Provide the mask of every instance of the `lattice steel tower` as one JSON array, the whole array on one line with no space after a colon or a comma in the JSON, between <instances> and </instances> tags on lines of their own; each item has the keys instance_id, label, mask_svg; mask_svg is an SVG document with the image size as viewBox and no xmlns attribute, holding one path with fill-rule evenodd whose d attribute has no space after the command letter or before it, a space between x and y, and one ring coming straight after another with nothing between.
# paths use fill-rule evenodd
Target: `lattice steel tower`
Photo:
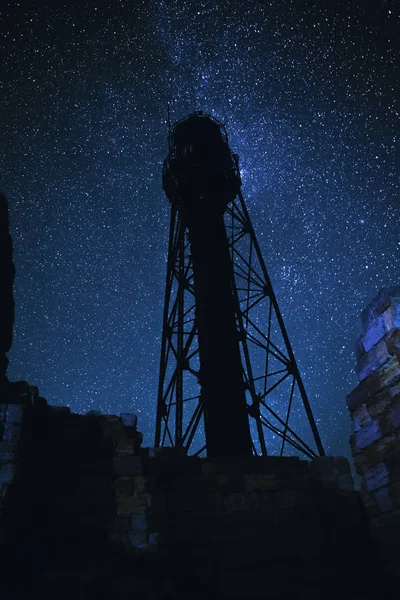
<instances>
[{"instance_id":1,"label":"lattice steel tower","mask_svg":"<svg viewBox=\"0 0 400 600\"><path fill-rule=\"evenodd\" d=\"M212 117L198 112L174 124L169 136L169 153L163 165L163 187L171 205L171 214L157 409L155 446L182 446L187 453L212 456L244 456L254 454L302 453L311 458L324 453L319 435L279 308L242 195L238 158L230 149L224 125Z\"/></svg>"}]
</instances>

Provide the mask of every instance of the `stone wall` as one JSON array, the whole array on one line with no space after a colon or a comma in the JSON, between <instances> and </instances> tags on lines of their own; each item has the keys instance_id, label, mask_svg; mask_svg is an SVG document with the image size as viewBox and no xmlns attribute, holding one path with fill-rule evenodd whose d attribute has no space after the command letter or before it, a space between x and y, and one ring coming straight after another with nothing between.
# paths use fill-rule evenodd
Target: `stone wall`
<instances>
[{"instance_id":1,"label":"stone wall","mask_svg":"<svg viewBox=\"0 0 400 600\"><path fill-rule=\"evenodd\" d=\"M362 313L362 322L363 332L356 342L356 372L359 382L358 386L347 396L347 404L350 411L352 426L352 433L350 443L356 470L361 476L361 493L367 513L371 520L371 527L388 561L400 574L400 383L400 285L382 289Z\"/></svg>"},{"instance_id":2,"label":"stone wall","mask_svg":"<svg viewBox=\"0 0 400 600\"><path fill-rule=\"evenodd\" d=\"M19 383L8 403L0 403L2 419L2 467L7 488L6 501L0 514L2 579L0 583L2 593L8 587L14 594L6 598L24 598L33 591L43 598L80 598L87 600L101 597L198 598L216 595L220 598L290 598L301 593L309 598L331 597L326 590L342 598L375 598L383 589L387 576L371 536L359 493L354 490L348 462L344 458L322 457L311 462L294 457L214 458L188 457L176 450L141 448L142 438L134 414L106 415L94 412L84 415L73 414L68 407L50 407L36 389ZM352 577L363 569L370 574L368 580Z\"/></svg>"},{"instance_id":3,"label":"stone wall","mask_svg":"<svg viewBox=\"0 0 400 600\"><path fill-rule=\"evenodd\" d=\"M114 459L114 486L116 501L116 511L112 534L112 544L132 549L136 557L152 556L157 567L154 573L173 588L174 597L185 597L184 582L190 586L185 592L192 598L203 598L212 593L221 598L292 598L300 594L309 597L373 598L385 590L389 577L371 537L359 493L355 491L348 461L341 457L322 457L310 462L296 457L212 458L187 457L172 449L157 450L145 448L137 454ZM370 573L368 578L353 577L362 570ZM135 590L133 575L130 589Z\"/></svg>"},{"instance_id":4,"label":"stone wall","mask_svg":"<svg viewBox=\"0 0 400 600\"><path fill-rule=\"evenodd\" d=\"M263 538L271 543L271 530L280 526L302 522L323 512L324 491L341 498L350 505L357 506L358 496L354 489L348 461L340 457L322 457L311 462L294 457L268 457L211 459L186 456L173 449L154 449L144 448L139 454L114 458L114 486L116 497L116 515L113 536L114 541L141 551L169 551L179 543L185 550L190 544L190 553L197 545L204 546L207 533L216 545L233 547L237 543L236 556L241 555L242 543L260 542ZM225 520L230 524L232 531L226 526L219 530L217 525ZM235 527L235 518L241 524L238 531ZM302 540L303 548L308 544Z\"/></svg>"},{"instance_id":5,"label":"stone wall","mask_svg":"<svg viewBox=\"0 0 400 600\"><path fill-rule=\"evenodd\" d=\"M4 532L3 528L4 522L2 518L5 504L11 488L14 482L16 476L23 421L25 417L26 411L32 400L32 388L24 382L19 382L15 383L8 383L1 387L0 394L0 541L4 540Z\"/></svg>"}]
</instances>

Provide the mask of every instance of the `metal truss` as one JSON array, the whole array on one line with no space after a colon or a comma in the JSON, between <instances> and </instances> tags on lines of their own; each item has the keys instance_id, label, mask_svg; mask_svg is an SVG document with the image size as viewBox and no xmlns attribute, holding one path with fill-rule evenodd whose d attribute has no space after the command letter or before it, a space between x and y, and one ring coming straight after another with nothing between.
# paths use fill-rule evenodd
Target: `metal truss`
<instances>
[{"instance_id":1,"label":"metal truss","mask_svg":"<svg viewBox=\"0 0 400 600\"><path fill-rule=\"evenodd\" d=\"M236 321L241 350L243 377L245 383L254 455L304 455L309 458L325 454L279 308L241 191L235 200L229 204L225 214L225 221L234 272L233 290L236 306ZM164 312L156 427L155 446L182 447L190 455L205 455L206 449L199 379L200 362L196 326L192 263L187 229L183 223L176 207L172 204Z\"/></svg>"}]
</instances>

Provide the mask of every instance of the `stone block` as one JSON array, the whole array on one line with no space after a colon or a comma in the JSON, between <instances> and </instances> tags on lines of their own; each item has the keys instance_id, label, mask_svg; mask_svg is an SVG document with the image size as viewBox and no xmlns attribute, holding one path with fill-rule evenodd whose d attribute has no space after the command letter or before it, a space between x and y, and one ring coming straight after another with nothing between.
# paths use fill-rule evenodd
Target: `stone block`
<instances>
[{"instance_id":1,"label":"stone block","mask_svg":"<svg viewBox=\"0 0 400 600\"><path fill-rule=\"evenodd\" d=\"M206 496L206 503L205 510L207 511L214 512L218 512L224 509L224 498L222 494L218 493L208 493Z\"/></svg>"},{"instance_id":2,"label":"stone block","mask_svg":"<svg viewBox=\"0 0 400 600\"><path fill-rule=\"evenodd\" d=\"M142 459L138 456L128 455L123 456L114 456L113 461L113 470L114 476L134 476L141 475L143 471Z\"/></svg>"},{"instance_id":3,"label":"stone block","mask_svg":"<svg viewBox=\"0 0 400 600\"><path fill-rule=\"evenodd\" d=\"M165 494L152 494L149 498L149 508L146 514L149 532L159 531L162 530L169 524L170 520L167 510L167 498Z\"/></svg>"},{"instance_id":4,"label":"stone block","mask_svg":"<svg viewBox=\"0 0 400 600\"><path fill-rule=\"evenodd\" d=\"M9 404L8 407L6 415L6 421L10 423L14 423L21 424L23 420L24 412L23 406L20 404Z\"/></svg>"},{"instance_id":5,"label":"stone block","mask_svg":"<svg viewBox=\"0 0 400 600\"><path fill-rule=\"evenodd\" d=\"M6 484L8 485L12 483L14 479L16 472L16 468L15 463L9 462L11 463L4 464L0 466L0 484Z\"/></svg>"},{"instance_id":6,"label":"stone block","mask_svg":"<svg viewBox=\"0 0 400 600\"><path fill-rule=\"evenodd\" d=\"M16 459L17 449L17 444L3 440L4 441L0 441L0 463L6 463L14 461Z\"/></svg>"},{"instance_id":7,"label":"stone block","mask_svg":"<svg viewBox=\"0 0 400 600\"><path fill-rule=\"evenodd\" d=\"M107 420L109 424L116 423L121 423L122 425L122 420L120 416L112 414L106 414L102 413L102 419Z\"/></svg>"},{"instance_id":8,"label":"stone block","mask_svg":"<svg viewBox=\"0 0 400 600\"><path fill-rule=\"evenodd\" d=\"M390 456L386 461L388 466L388 468L392 473L392 474L398 469L400 473L400 431L396 431L395 433L397 440L397 446Z\"/></svg>"},{"instance_id":9,"label":"stone block","mask_svg":"<svg viewBox=\"0 0 400 600\"><path fill-rule=\"evenodd\" d=\"M398 358L400 350L400 329L396 328L389 332L385 337L385 341L388 353L392 356L396 355Z\"/></svg>"},{"instance_id":10,"label":"stone block","mask_svg":"<svg viewBox=\"0 0 400 600\"><path fill-rule=\"evenodd\" d=\"M204 459L201 463L201 467L203 475L212 475L217 473L217 466L215 462L210 459Z\"/></svg>"},{"instance_id":11,"label":"stone block","mask_svg":"<svg viewBox=\"0 0 400 600\"><path fill-rule=\"evenodd\" d=\"M239 493L233 493L229 495L224 498L224 503L227 511L251 511L256 510L259 506L259 500L258 495L255 491L249 492Z\"/></svg>"},{"instance_id":12,"label":"stone block","mask_svg":"<svg viewBox=\"0 0 400 600\"><path fill-rule=\"evenodd\" d=\"M382 437L382 433L380 429L379 424L377 420L373 420L368 426L364 427L350 436L350 444L353 454L355 454L359 452L368 446Z\"/></svg>"},{"instance_id":13,"label":"stone block","mask_svg":"<svg viewBox=\"0 0 400 600\"><path fill-rule=\"evenodd\" d=\"M363 346L365 352L367 352L375 345L389 332L393 329L393 311L392 307L388 307L381 315L371 322L367 330L361 337L361 342Z\"/></svg>"},{"instance_id":14,"label":"stone block","mask_svg":"<svg viewBox=\"0 0 400 600\"><path fill-rule=\"evenodd\" d=\"M381 413L378 419L379 425L382 432L383 437L389 436L390 434L394 433L399 430L400 420L400 407L395 405L391 406L393 407L388 408L386 412Z\"/></svg>"},{"instance_id":15,"label":"stone block","mask_svg":"<svg viewBox=\"0 0 400 600\"><path fill-rule=\"evenodd\" d=\"M304 494L302 496L300 491L294 490L287 490L283 491L278 491L274 493L274 502L276 507L279 508L289 509L294 509L299 502L304 499Z\"/></svg>"},{"instance_id":16,"label":"stone block","mask_svg":"<svg viewBox=\"0 0 400 600\"><path fill-rule=\"evenodd\" d=\"M372 418L376 418L384 412L385 412L392 402L392 396L387 388L382 390L370 398L367 403L366 406L368 413Z\"/></svg>"},{"instance_id":17,"label":"stone block","mask_svg":"<svg viewBox=\"0 0 400 600\"><path fill-rule=\"evenodd\" d=\"M165 494L158 493L154 493L149 496L149 505L151 508L151 513L162 513L167 512L167 498Z\"/></svg>"},{"instance_id":18,"label":"stone block","mask_svg":"<svg viewBox=\"0 0 400 600\"><path fill-rule=\"evenodd\" d=\"M146 494L139 494L131 496L121 496L116 498L117 506L117 514L129 514L133 513L138 514L144 514L149 506L149 496Z\"/></svg>"},{"instance_id":19,"label":"stone block","mask_svg":"<svg viewBox=\"0 0 400 600\"><path fill-rule=\"evenodd\" d=\"M52 414L54 414L58 415L58 414L62 415L67 414L71 414L71 412L70 407L66 406L51 406L50 409Z\"/></svg>"},{"instance_id":20,"label":"stone block","mask_svg":"<svg viewBox=\"0 0 400 600\"><path fill-rule=\"evenodd\" d=\"M385 387L382 383L380 373L381 375L382 370L374 372L370 375L360 383L367 387L370 398L382 391Z\"/></svg>"},{"instance_id":21,"label":"stone block","mask_svg":"<svg viewBox=\"0 0 400 600\"><path fill-rule=\"evenodd\" d=\"M193 495L177 494L173 494L169 496L167 501L168 505L168 511L172 511L175 512L179 511L190 512L195 512L202 511L206 506L206 495Z\"/></svg>"},{"instance_id":22,"label":"stone block","mask_svg":"<svg viewBox=\"0 0 400 600\"><path fill-rule=\"evenodd\" d=\"M384 462L380 462L368 470L364 472L364 479L366 487L368 491L372 491L384 486L387 486L389 482L389 473L386 465Z\"/></svg>"},{"instance_id":23,"label":"stone block","mask_svg":"<svg viewBox=\"0 0 400 600\"><path fill-rule=\"evenodd\" d=\"M357 362L365 352L364 346L362 341L363 335L361 335L356 341L354 345L354 349L356 356Z\"/></svg>"},{"instance_id":24,"label":"stone block","mask_svg":"<svg viewBox=\"0 0 400 600\"><path fill-rule=\"evenodd\" d=\"M150 549L157 548L159 541L161 535L160 532L149 532L148 537L148 545Z\"/></svg>"},{"instance_id":25,"label":"stone block","mask_svg":"<svg viewBox=\"0 0 400 600\"><path fill-rule=\"evenodd\" d=\"M368 462L367 458L364 453L359 453L354 456L354 463L356 472L361 475L371 466L380 460L378 456L372 461ZM372 449L373 445L369 447Z\"/></svg>"},{"instance_id":26,"label":"stone block","mask_svg":"<svg viewBox=\"0 0 400 600\"><path fill-rule=\"evenodd\" d=\"M367 409L366 404L362 404L353 412L351 416L352 424L352 429L353 433L358 432L361 428L371 424L372 419Z\"/></svg>"},{"instance_id":27,"label":"stone block","mask_svg":"<svg viewBox=\"0 0 400 600\"><path fill-rule=\"evenodd\" d=\"M135 452L135 444L133 439L121 438L123 439L119 439L116 443L115 452L118 456L121 455L133 455Z\"/></svg>"},{"instance_id":28,"label":"stone block","mask_svg":"<svg viewBox=\"0 0 400 600\"><path fill-rule=\"evenodd\" d=\"M214 478L211 479L203 477L182 476L171 473L163 473L165 474L152 475L147 477L147 486L149 491L154 492L161 492L170 493L176 495L204 495L208 490L213 491L217 490L216 482Z\"/></svg>"},{"instance_id":29,"label":"stone block","mask_svg":"<svg viewBox=\"0 0 400 600\"><path fill-rule=\"evenodd\" d=\"M146 472L150 475L168 477L183 477L200 475L202 470L200 457L186 456L183 449L179 448L162 448L163 452L157 453L154 458L148 458L146 461Z\"/></svg>"},{"instance_id":30,"label":"stone block","mask_svg":"<svg viewBox=\"0 0 400 600\"><path fill-rule=\"evenodd\" d=\"M0 421L4 421L6 417L7 411L9 405L5 403L0 402Z\"/></svg>"},{"instance_id":31,"label":"stone block","mask_svg":"<svg viewBox=\"0 0 400 600\"><path fill-rule=\"evenodd\" d=\"M226 526L222 525L218 532L217 538L219 543L227 542L238 545L238 552L240 552L242 544L255 542L261 539L262 535L262 531L260 527L256 525L249 525L240 523L234 526Z\"/></svg>"},{"instance_id":32,"label":"stone block","mask_svg":"<svg viewBox=\"0 0 400 600\"><path fill-rule=\"evenodd\" d=\"M143 442L143 433L138 431L135 432L131 434L131 439L133 439L135 447L135 451L138 452Z\"/></svg>"},{"instance_id":33,"label":"stone block","mask_svg":"<svg viewBox=\"0 0 400 600\"><path fill-rule=\"evenodd\" d=\"M382 288L375 297L361 313L361 318L364 331L367 331L375 320L391 306L393 313L392 318L394 326L398 328L397 319L400 295L400 286L391 286L386 288Z\"/></svg>"},{"instance_id":34,"label":"stone block","mask_svg":"<svg viewBox=\"0 0 400 600\"><path fill-rule=\"evenodd\" d=\"M337 480L338 488L341 490L350 491L354 490L354 481L352 476L351 473L345 473L347 474L342 474L338 475Z\"/></svg>"},{"instance_id":35,"label":"stone block","mask_svg":"<svg viewBox=\"0 0 400 600\"><path fill-rule=\"evenodd\" d=\"M399 357L395 355L387 362L379 372L379 376L380 384L381 389L391 385L395 381L399 379L400 375L400 362Z\"/></svg>"},{"instance_id":36,"label":"stone block","mask_svg":"<svg viewBox=\"0 0 400 600\"><path fill-rule=\"evenodd\" d=\"M383 461L388 462L391 456L395 455L398 450L400 442L400 433L397 431L382 438L364 449L361 455L357 455L354 460L355 460L356 468L358 466L364 465L364 471L379 462Z\"/></svg>"},{"instance_id":37,"label":"stone block","mask_svg":"<svg viewBox=\"0 0 400 600\"><path fill-rule=\"evenodd\" d=\"M211 474L206 476L192 476L176 479L175 478L171 479L170 484L168 488L176 491L181 490L187 493L192 494L222 493L226 484L227 484L228 480L224 475L218 474Z\"/></svg>"},{"instance_id":38,"label":"stone block","mask_svg":"<svg viewBox=\"0 0 400 600\"><path fill-rule=\"evenodd\" d=\"M335 463L336 457L330 456L321 456L314 459L308 463L308 472L310 477L319 479L321 475L335 474Z\"/></svg>"},{"instance_id":39,"label":"stone block","mask_svg":"<svg viewBox=\"0 0 400 600\"><path fill-rule=\"evenodd\" d=\"M320 475L318 479L322 487L328 489L334 489L338 488L338 476L334 473L324 473Z\"/></svg>"},{"instance_id":40,"label":"stone block","mask_svg":"<svg viewBox=\"0 0 400 600\"><path fill-rule=\"evenodd\" d=\"M395 508L400 508L400 481L392 485L389 485L389 494L392 500L394 509Z\"/></svg>"},{"instance_id":41,"label":"stone block","mask_svg":"<svg viewBox=\"0 0 400 600\"><path fill-rule=\"evenodd\" d=\"M340 457L334 457L334 473L338 475L347 474L351 472L350 464L347 458L339 456Z\"/></svg>"},{"instance_id":42,"label":"stone block","mask_svg":"<svg viewBox=\"0 0 400 600\"><path fill-rule=\"evenodd\" d=\"M393 572L400 576L400 548L399 544L400 534L400 510L399 509L386 512L371 519L371 530L374 538L380 545L385 559L385 563L393 569ZM400 580L397 578L396 582Z\"/></svg>"},{"instance_id":43,"label":"stone block","mask_svg":"<svg viewBox=\"0 0 400 600\"><path fill-rule=\"evenodd\" d=\"M131 529L135 531L146 531L148 527L147 524L147 519L145 514L144 513L138 514L133 513L131 516Z\"/></svg>"},{"instance_id":44,"label":"stone block","mask_svg":"<svg viewBox=\"0 0 400 600\"><path fill-rule=\"evenodd\" d=\"M115 495L119 497L120 496L129 496L133 494L134 486L134 479L131 477L124 476L114 479L114 485Z\"/></svg>"},{"instance_id":45,"label":"stone block","mask_svg":"<svg viewBox=\"0 0 400 600\"><path fill-rule=\"evenodd\" d=\"M379 506L375 498L369 493L365 491L361 491L361 496L363 505L368 517L373 518L379 516L380 512Z\"/></svg>"},{"instance_id":46,"label":"stone block","mask_svg":"<svg viewBox=\"0 0 400 600\"><path fill-rule=\"evenodd\" d=\"M125 428L123 424L121 419L112 415L108 416L108 414L106 418L108 423L108 432L113 442L117 443L121 439L125 437Z\"/></svg>"},{"instance_id":47,"label":"stone block","mask_svg":"<svg viewBox=\"0 0 400 600\"><path fill-rule=\"evenodd\" d=\"M387 412L387 417L390 422L393 429L397 429L400 428L400 396L398 396L395 400L394 404L391 406Z\"/></svg>"},{"instance_id":48,"label":"stone block","mask_svg":"<svg viewBox=\"0 0 400 600\"><path fill-rule=\"evenodd\" d=\"M397 533L400 527L400 510L396 510L389 513L384 514L379 517L372 522L373 525L377 525L391 531L392 531L393 527Z\"/></svg>"},{"instance_id":49,"label":"stone block","mask_svg":"<svg viewBox=\"0 0 400 600\"><path fill-rule=\"evenodd\" d=\"M128 543L128 533L131 527L131 516L128 512L128 514L116 514L114 517L114 521L112 529L115 536L115 541Z\"/></svg>"},{"instance_id":50,"label":"stone block","mask_svg":"<svg viewBox=\"0 0 400 600\"><path fill-rule=\"evenodd\" d=\"M245 474L244 476L245 486L246 492L263 491L271 491L276 490L278 485L276 476L273 474L266 474L255 473L251 474Z\"/></svg>"},{"instance_id":51,"label":"stone block","mask_svg":"<svg viewBox=\"0 0 400 600\"><path fill-rule=\"evenodd\" d=\"M156 490L156 482L154 477L151 478L143 475L133 477L134 485L134 489L135 493L149 493Z\"/></svg>"},{"instance_id":52,"label":"stone block","mask_svg":"<svg viewBox=\"0 0 400 600\"><path fill-rule=\"evenodd\" d=\"M136 429L137 425L137 415L132 413L121 413L121 419L124 426L129 427Z\"/></svg>"},{"instance_id":53,"label":"stone block","mask_svg":"<svg viewBox=\"0 0 400 600\"><path fill-rule=\"evenodd\" d=\"M18 443L21 438L21 424L10 421L7 420L4 425L3 434L3 441L14 443Z\"/></svg>"},{"instance_id":54,"label":"stone block","mask_svg":"<svg viewBox=\"0 0 400 600\"><path fill-rule=\"evenodd\" d=\"M373 497L377 503L379 510L382 513L389 511L393 508L393 501L390 495L388 486L384 486L372 492Z\"/></svg>"},{"instance_id":55,"label":"stone block","mask_svg":"<svg viewBox=\"0 0 400 600\"><path fill-rule=\"evenodd\" d=\"M365 353L358 361L355 369L358 380L362 381L389 361L391 357L388 353L385 342L382 340L370 349L369 352Z\"/></svg>"},{"instance_id":56,"label":"stone block","mask_svg":"<svg viewBox=\"0 0 400 600\"><path fill-rule=\"evenodd\" d=\"M103 437L110 441L111 437L111 429L109 421L104 416L104 415L99 416L101 417L96 417L96 421L100 426L102 430Z\"/></svg>"},{"instance_id":57,"label":"stone block","mask_svg":"<svg viewBox=\"0 0 400 600\"><path fill-rule=\"evenodd\" d=\"M362 382L347 395L346 399L347 405L350 411L353 411L360 406L367 403L370 397L370 393L367 385L365 385L366 381Z\"/></svg>"},{"instance_id":58,"label":"stone block","mask_svg":"<svg viewBox=\"0 0 400 600\"><path fill-rule=\"evenodd\" d=\"M400 374L399 377L395 378L390 384L387 388L387 391L391 398L396 399L397 402L400 402Z\"/></svg>"},{"instance_id":59,"label":"stone block","mask_svg":"<svg viewBox=\"0 0 400 600\"><path fill-rule=\"evenodd\" d=\"M128 535L129 543L132 546L139 549L146 549L148 546L148 533L145 531L130 531Z\"/></svg>"},{"instance_id":60,"label":"stone block","mask_svg":"<svg viewBox=\"0 0 400 600\"><path fill-rule=\"evenodd\" d=\"M288 457L269 456L265 457L252 457L248 458L234 457L230 458L222 457L202 460L202 468L204 472L224 474L229 480L247 475L258 474L275 474L291 476L295 474L300 474L306 470L306 461L300 461L298 457Z\"/></svg>"},{"instance_id":61,"label":"stone block","mask_svg":"<svg viewBox=\"0 0 400 600\"><path fill-rule=\"evenodd\" d=\"M274 492L260 492L258 495L258 500L259 508L260 512L267 514L273 514L275 506L274 497Z\"/></svg>"}]
</instances>

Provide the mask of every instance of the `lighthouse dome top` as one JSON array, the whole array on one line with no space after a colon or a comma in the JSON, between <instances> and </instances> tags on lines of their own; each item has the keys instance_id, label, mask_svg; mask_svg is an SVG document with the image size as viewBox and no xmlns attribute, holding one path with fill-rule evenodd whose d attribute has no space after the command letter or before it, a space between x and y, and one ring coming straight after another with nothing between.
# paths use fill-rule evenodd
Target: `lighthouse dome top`
<instances>
[{"instance_id":1,"label":"lighthouse dome top","mask_svg":"<svg viewBox=\"0 0 400 600\"><path fill-rule=\"evenodd\" d=\"M227 133L224 125L219 121L210 115L204 114L201 110L189 115L175 123L171 131L170 138L170 147L181 150L188 147L195 145L207 146L224 143L228 143Z\"/></svg>"}]
</instances>

